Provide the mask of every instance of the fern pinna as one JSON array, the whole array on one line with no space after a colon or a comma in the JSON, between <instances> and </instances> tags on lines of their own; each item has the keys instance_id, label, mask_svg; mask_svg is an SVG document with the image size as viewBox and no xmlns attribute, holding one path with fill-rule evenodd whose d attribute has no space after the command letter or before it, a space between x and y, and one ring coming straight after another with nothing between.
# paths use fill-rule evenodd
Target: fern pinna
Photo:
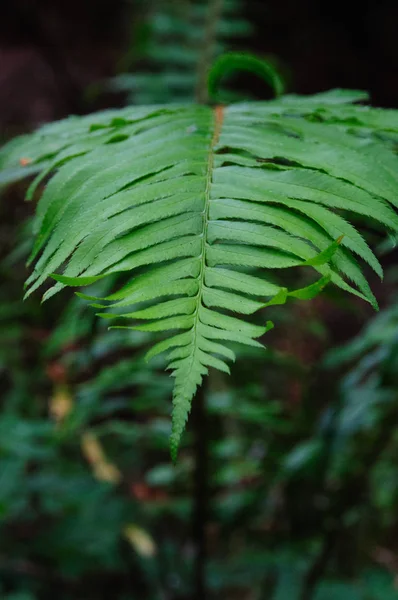
<instances>
[{"instance_id":1,"label":"fern pinna","mask_svg":"<svg viewBox=\"0 0 398 600\"><path fill-rule=\"evenodd\" d=\"M257 345L271 324L255 325L246 317L270 303L283 303L289 294L303 299L316 295L329 281L377 306L357 258L364 260L381 277L382 271L379 261L350 220L398 231L398 160L394 152L398 127L398 113L353 104L366 98L363 93L338 90L309 97L287 96L277 100L212 107L193 105L131 107L79 118L75 117L43 127L36 133L13 141L0 154L3 182L20 178L25 173L40 172L28 195L32 196L40 181L48 180L37 207L36 226L37 235L31 258L37 263L27 283L29 295L51 277L57 281L44 295L45 300L65 286L83 286L102 278L124 273L119 286L104 299L85 296L100 311L100 315L132 329L149 331L161 336L148 353L148 358L167 351L169 368L175 380L171 451L174 459L195 392L210 367L229 372L228 362L236 358L228 342ZM308 265L320 274L309 287L291 292L271 281L273 271Z\"/></svg>"}]
</instances>

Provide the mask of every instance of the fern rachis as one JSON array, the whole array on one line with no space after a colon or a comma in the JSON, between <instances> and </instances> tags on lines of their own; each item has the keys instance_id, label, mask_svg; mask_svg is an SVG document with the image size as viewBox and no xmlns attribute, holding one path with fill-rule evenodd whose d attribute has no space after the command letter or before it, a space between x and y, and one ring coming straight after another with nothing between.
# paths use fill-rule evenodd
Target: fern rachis
<instances>
[{"instance_id":1,"label":"fern rachis","mask_svg":"<svg viewBox=\"0 0 398 600\"><path fill-rule=\"evenodd\" d=\"M169 368L175 378L172 447L174 457L195 392L210 366L228 372L227 361L235 359L229 341L255 345L271 324L255 325L238 315L250 315L271 302L284 302L288 294L307 299L319 292L328 281L377 305L357 258L364 260L381 276L382 271L377 258L352 223L352 217L370 219L398 232L398 160L393 151L393 139L397 129L395 112L383 123L376 110L350 104L363 96L338 91L311 97L287 97L271 102L246 103L214 108L203 106L134 107L60 122L5 147L2 156L4 180L14 177L20 157L30 156L29 167L52 175L39 202L36 221L38 235L31 257L37 263L28 283L28 295L52 276L58 282L44 294L46 299L66 285L82 286L107 276L119 274L120 287L104 299L87 297L100 311L101 315L133 329L167 333L148 353L149 358L161 352L168 352ZM304 289L291 292L271 281L272 270L308 265L319 272L318 280ZM123 276L131 274L133 278L123 283Z\"/></svg>"}]
</instances>

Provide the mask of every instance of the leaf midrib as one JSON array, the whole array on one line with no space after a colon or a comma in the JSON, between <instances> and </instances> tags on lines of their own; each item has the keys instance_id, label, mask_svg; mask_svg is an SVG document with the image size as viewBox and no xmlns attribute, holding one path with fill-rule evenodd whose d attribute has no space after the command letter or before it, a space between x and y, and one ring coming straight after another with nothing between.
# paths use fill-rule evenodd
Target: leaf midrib
<instances>
[{"instance_id":1,"label":"leaf midrib","mask_svg":"<svg viewBox=\"0 0 398 600\"><path fill-rule=\"evenodd\" d=\"M203 212L203 230L201 252L201 260L200 271L198 277L198 302L194 313L192 351L190 357L190 362L188 374L186 379L188 382L195 359L196 353L198 349L197 344L197 333L200 316L200 307L203 303L203 293L205 285L206 253L207 234L209 222L209 214L211 191L213 176L215 148L219 139L223 122L224 114L224 108L221 104L213 108L214 128L213 133L209 148L209 156L207 165L207 169L205 193L205 202Z\"/></svg>"}]
</instances>

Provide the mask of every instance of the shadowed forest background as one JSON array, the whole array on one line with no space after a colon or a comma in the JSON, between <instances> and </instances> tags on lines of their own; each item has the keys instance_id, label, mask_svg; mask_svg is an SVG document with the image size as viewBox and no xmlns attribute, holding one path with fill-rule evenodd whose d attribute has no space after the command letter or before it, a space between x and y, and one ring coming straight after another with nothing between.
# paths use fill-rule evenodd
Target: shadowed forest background
<instances>
[{"instance_id":1,"label":"shadowed forest background","mask_svg":"<svg viewBox=\"0 0 398 600\"><path fill-rule=\"evenodd\" d=\"M277 327L266 336L267 352L243 350L230 379L214 373L204 394L208 413L204 423L192 415L176 467L170 463L169 452L171 382L160 361L146 364L143 358L150 337L141 332L107 331L107 324L69 290L41 306L39 294L22 303L33 205L24 201L26 185L17 183L1 193L0 210L0 600L190 600L195 597L196 550L205 534L207 598L236 600L392 600L398 597L398 286L397 251L393 240L370 238L386 271L384 283L368 274L381 308L377 315L366 303L329 288L313 302L293 302L266 310ZM130 104L193 101L196 65L200 57L205 3L196 1L3 0L0 7L0 143L54 119ZM398 6L393 0L374 2L258 1L224 0L217 50L244 50L272 60L281 71L288 92L308 94L336 87L369 90L373 106L398 108L398 48L396 37ZM271 98L271 90L254 76L237 74L226 85L232 98ZM206 453L207 464L195 465L195 453Z\"/></svg>"}]
</instances>

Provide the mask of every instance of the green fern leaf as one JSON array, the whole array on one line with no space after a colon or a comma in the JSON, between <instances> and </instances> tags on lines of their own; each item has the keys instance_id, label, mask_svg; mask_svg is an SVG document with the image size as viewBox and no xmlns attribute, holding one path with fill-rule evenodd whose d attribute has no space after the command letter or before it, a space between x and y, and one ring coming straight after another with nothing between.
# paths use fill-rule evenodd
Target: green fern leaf
<instances>
[{"instance_id":1,"label":"green fern leaf","mask_svg":"<svg viewBox=\"0 0 398 600\"><path fill-rule=\"evenodd\" d=\"M24 176L20 158L29 158L28 173L41 172L32 187L49 178L37 208L35 243L31 258L36 264L27 284L27 296L51 277L57 282L44 294L47 299L65 286L83 286L105 277L118 275L119 287L105 298L84 297L119 327L163 333L146 357L168 352L168 367L175 379L171 445L174 460L194 396L210 367L229 373L228 361L236 359L229 342L261 346L261 338L273 324L255 325L245 317L271 304L284 303L289 296L302 299L313 298L329 281L378 307L358 259L382 276L380 263L355 226L362 220L398 232L398 160L394 152L398 123L397 114L351 104L364 98L362 93L337 91L310 97L289 96L270 102L242 103L227 107L181 106L131 108L62 121L6 146L0 155L4 179ZM315 282L303 289L290 291L272 280L274 269L283 278L283 270L294 267L313 268L318 274Z\"/></svg>"}]
</instances>

